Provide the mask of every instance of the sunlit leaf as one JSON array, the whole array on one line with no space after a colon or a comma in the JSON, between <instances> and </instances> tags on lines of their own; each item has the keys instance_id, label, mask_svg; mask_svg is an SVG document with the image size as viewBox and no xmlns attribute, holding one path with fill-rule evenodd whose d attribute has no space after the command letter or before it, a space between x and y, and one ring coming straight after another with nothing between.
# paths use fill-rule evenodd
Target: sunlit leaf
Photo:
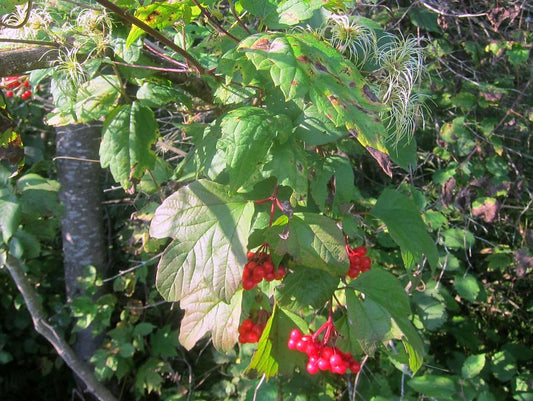
<instances>
[{"instance_id":1,"label":"sunlit leaf","mask_svg":"<svg viewBox=\"0 0 533 401\"><path fill-rule=\"evenodd\" d=\"M213 292L210 283L201 282L197 282L195 287L191 289L191 293L181 299L180 308L184 309L185 313L181 321L179 337L179 341L185 348L190 350L206 333L210 332L213 344L216 349L222 352L226 352L233 348L238 339L238 332L239 320L241 313L241 304L242 292L240 291L234 294L228 304L220 299L217 294Z\"/></svg>"},{"instance_id":2,"label":"sunlit leaf","mask_svg":"<svg viewBox=\"0 0 533 401\"><path fill-rule=\"evenodd\" d=\"M311 213L296 213L287 225L272 228L267 235L269 241L275 253L282 254L289 253L297 264L311 268L324 270L335 276L343 276L347 273L349 266L343 235L333 220L325 216Z\"/></svg>"},{"instance_id":3,"label":"sunlit leaf","mask_svg":"<svg viewBox=\"0 0 533 401\"><path fill-rule=\"evenodd\" d=\"M175 239L167 248L159 263L156 281L157 288L165 299L172 301L178 301L191 294L195 294L196 287L208 284L211 292L222 300L229 301L239 286L242 275L242 269L246 262L246 246L254 207L252 203L237 195L228 196L228 187L205 180L199 180L181 188L166 199L156 211L150 227L150 235L156 238L170 237Z\"/></svg>"}]
</instances>

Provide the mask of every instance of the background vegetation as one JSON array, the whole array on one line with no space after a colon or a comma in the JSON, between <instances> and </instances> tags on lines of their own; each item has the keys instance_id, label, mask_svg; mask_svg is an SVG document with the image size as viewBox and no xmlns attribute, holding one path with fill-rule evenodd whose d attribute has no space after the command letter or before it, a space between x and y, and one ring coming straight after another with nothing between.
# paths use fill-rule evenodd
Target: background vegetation
<instances>
[{"instance_id":1,"label":"background vegetation","mask_svg":"<svg viewBox=\"0 0 533 401\"><path fill-rule=\"evenodd\" d=\"M60 51L55 66L29 72L30 97L3 80L0 219L5 249L23 263L24 272L37 291L50 324L73 345L85 329L99 344L90 360L98 377L119 399L174 400L316 400L339 399L382 400L533 400L531 315L533 311L532 276L533 261L532 202L533 64L531 60L533 5L525 1L399 2L329 2L329 7L345 6L344 14L360 17L399 37L412 38L423 48L424 68L414 91L424 98L423 117L413 134L386 140L393 162L391 179L352 137L338 146L338 154L350 161L348 174L343 162L322 167L337 173L336 186L350 187L350 193L341 191L311 189L316 204L322 199L329 215L343 216L342 205L351 204L352 226L346 218L344 228L357 245L366 245L373 263L393 273L410 296L411 320L422 337L425 354L422 367L413 376L407 358L391 337L354 350L364 363L360 375L309 375L302 366L266 381L247 372L256 345L242 344L221 352L206 336L188 351L180 342L180 322L184 314L177 303L165 301L156 289L156 266L168 241L148 232L157 206L195 176L198 160L183 164L184 157L200 144L199 124L210 123L243 99L256 96L253 85L232 92L221 85L214 94L192 73L156 57L166 45L153 36L143 44L156 50L142 53L142 40L110 10L99 20L102 7L93 2L32 2L32 16L17 29L3 28L0 36L13 42L22 38L66 45L75 42L70 52ZM137 159L125 168L112 163L113 144L104 130L104 151L95 156L107 170L96 172L102 183L106 269L87 266L75 293L66 294L60 218L65 213L58 199L57 126L105 120L109 128L109 112L120 121L120 112L111 111L120 95L122 105L152 109L159 136L146 139L155 151L153 160ZM2 399L88 399L61 358L45 339L36 333L28 310L6 267L0 268L0 394ZM185 46L207 70L217 68L225 74L239 62L208 53L212 47L231 49L213 21L227 28L234 12L250 11L242 19L252 30L276 26L268 9L256 10L252 1L202 2L210 16L180 14L184 24L156 26L164 34L187 41ZM423 257L410 267L401 244L381 221L365 217L385 189L391 187L414 203L438 248L438 264L433 266ZM23 20L25 5L15 11L13 1L0 2L6 14L18 13ZM114 2L132 13L144 2L124 1ZM304 312L320 321L324 310ZM16 224L7 218L17 204ZM151 10L134 14L148 21ZM277 29L300 31L290 24ZM230 32L240 35L245 29L238 26ZM383 330L375 326L368 331L377 335ZM403 226L409 236L410 215ZM381 324L377 316L370 316L370 323ZM346 194L345 200L327 198ZM4 25L14 25L12 20L4 18ZM319 177L309 179L318 187ZM248 80L245 69L239 79ZM329 144L315 143L319 150ZM120 86L121 94L109 89ZM25 152L21 158L19 139Z\"/></svg>"}]
</instances>

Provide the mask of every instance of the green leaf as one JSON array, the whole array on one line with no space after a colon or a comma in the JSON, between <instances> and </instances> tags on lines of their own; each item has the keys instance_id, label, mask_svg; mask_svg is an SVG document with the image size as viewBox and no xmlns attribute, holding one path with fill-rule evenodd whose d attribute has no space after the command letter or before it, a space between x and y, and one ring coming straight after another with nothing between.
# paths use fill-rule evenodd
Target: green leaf
<instances>
[{"instance_id":1,"label":"green leaf","mask_svg":"<svg viewBox=\"0 0 533 401\"><path fill-rule=\"evenodd\" d=\"M411 312L409 299L399 280L392 274L384 270L377 268L373 268L361 275L357 279L350 281L349 286L361 292L381 305L394 317L401 317L408 316Z\"/></svg>"},{"instance_id":2,"label":"green leaf","mask_svg":"<svg viewBox=\"0 0 533 401\"><path fill-rule=\"evenodd\" d=\"M144 394L146 389L148 393L155 392L160 393L162 384L163 384L164 380L162 376L169 372L170 368L167 363L156 358L150 357L147 361L142 364L138 369L135 376L135 389L140 394Z\"/></svg>"},{"instance_id":3,"label":"green leaf","mask_svg":"<svg viewBox=\"0 0 533 401\"><path fill-rule=\"evenodd\" d=\"M409 355L409 367L415 373L421 366L424 353L424 348L423 343L416 330L408 318L411 312L408 297L398 280L391 274L383 270L377 268L373 268L349 283L349 287L353 288L364 293L367 299L370 299L381 306L392 318L403 335L402 340Z\"/></svg>"},{"instance_id":4,"label":"green leaf","mask_svg":"<svg viewBox=\"0 0 533 401\"><path fill-rule=\"evenodd\" d=\"M291 374L298 360L298 355L288 350L287 343L291 330L297 327L301 330L307 329L305 322L298 316L275 305L272 313L264 329L256 350L247 369L247 373L251 373L258 376L265 374L267 379L272 377L279 373Z\"/></svg>"},{"instance_id":5,"label":"green leaf","mask_svg":"<svg viewBox=\"0 0 533 401\"><path fill-rule=\"evenodd\" d=\"M147 107L159 107L171 102L178 103L185 105L188 109L192 109L192 100L183 92L170 86L151 82L144 82L137 92L137 100Z\"/></svg>"},{"instance_id":6,"label":"green leaf","mask_svg":"<svg viewBox=\"0 0 533 401\"><path fill-rule=\"evenodd\" d=\"M20 5L25 3L28 1L26 0L0 0L0 15L4 16L3 15L15 12L16 10L16 5Z\"/></svg>"},{"instance_id":7,"label":"green leaf","mask_svg":"<svg viewBox=\"0 0 533 401\"><path fill-rule=\"evenodd\" d=\"M253 15L262 19L267 26L272 29L295 25L310 18L314 15L314 11L320 8L324 5L324 1L320 0L266 0L262 1L246 0L241 0L241 5Z\"/></svg>"},{"instance_id":8,"label":"green leaf","mask_svg":"<svg viewBox=\"0 0 533 401\"><path fill-rule=\"evenodd\" d=\"M468 379L473 379L481 372L485 365L486 357L485 359L485 354L479 354L477 355L472 355L466 358L461 369L461 374L463 378Z\"/></svg>"},{"instance_id":9,"label":"green leaf","mask_svg":"<svg viewBox=\"0 0 533 401\"><path fill-rule=\"evenodd\" d=\"M465 229L453 228L442 231L443 240L446 247L453 249L470 249L474 246L475 240L474 236L470 232Z\"/></svg>"},{"instance_id":10,"label":"green leaf","mask_svg":"<svg viewBox=\"0 0 533 401\"><path fill-rule=\"evenodd\" d=\"M408 385L416 391L430 397L434 397L440 401L455 400L457 395L457 386L455 382L452 378L441 375L426 375L422 376L416 377L408 381Z\"/></svg>"},{"instance_id":11,"label":"green leaf","mask_svg":"<svg viewBox=\"0 0 533 401\"><path fill-rule=\"evenodd\" d=\"M331 120L317 109L316 106L312 105L305 108L302 114L298 118L296 122L298 124L295 130L295 135L301 140L310 145L322 145L334 142L349 135L349 132L343 127L336 127Z\"/></svg>"},{"instance_id":12,"label":"green leaf","mask_svg":"<svg viewBox=\"0 0 533 401\"><path fill-rule=\"evenodd\" d=\"M345 126L378 162L385 172L391 176L389 156L383 142L387 135L386 129L377 114L384 107L372 92L370 87L356 67L335 49L308 33L294 33L288 34L276 33L274 34L258 34L248 37L239 44L239 49L245 52L248 58L253 62L257 69L269 71L273 83L281 89L287 101L308 96L318 110L337 126Z\"/></svg>"},{"instance_id":13,"label":"green leaf","mask_svg":"<svg viewBox=\"0 0 533 401\"><path fill-rule=\"evenodd\" d=\"M446 322L447 316L445 301L442 295L435 289L428 288L425 292L415 292L413 295L413 301L416 306L416 310L425 328L431 331L437 330Z\"/></svg>"},{"instance_id":14,"label":"green leaf","mask_svg":"<svg viewBox=\"0 0 533 401\"><path fill-rule=\"evenodd\" d=\"M199 282L190 294L180 300L180 307L186 311L181 321L179 341L186 349L190 350L207 332L211 332L213 346L220 352L227 352L231 350L237 341L239 322L241 312L242 290L235 293L228 304L220 299L217 294L212 291L210 283L203 282Z\"/></svg>"},{"instance_id":15,"label":"green leaf","mask_svg":"<svg viewBox=\"0 0 533 401\"><path fill-rule=\"evenodd\" d=\"M118 78L114 75L101 75L83 84L79 89L76 98L76 102L73 106L73 110L77 117L77 122L82 123L95 121L108 114L110 110L114 107L120 95L120 84Z\"/></svg>"},{"instance_id":16,"label":"green leaf","mask_svg":"<svg viewBox=\"0 0 533 401\"><path fill-rule=\"evenodd\" d=\"M113 178L125 188L131 187L133 180L141 179L146 169L153 169L156 161L156 156L152 148L157 140L157 123L153 113L150 108L143 106L137 101L130 105L124 105L117 108L107 116L103 129L103 137L100 149L101 164L103 168L110 167Z\"/></svg>"},{"instance_id":17,"label":"green leaf","mask_svg":"<svg viewBox=\"0 0 533 401\"><path fill-rule=\"evenodd\" d=\"M31 218L50 217L59 215L61 208L58 197L58 193L60 186L58 182L53 180L47 179L33 173L29 173L21 177L17 182L16 188L20 195L21 212Z\"/></svg>"},{"instance_id":18,"label":"green leaf","mask_svg":"<svg viewBox=\"0 0 533 401\"><path fill-rule=\"evenodd\" d=\"M348 322L351 337L356 339L362 350L367 354L372 356L375 353L377 344L384 342L393 338L390 334L392 327L392 323L391 316L386 309L371 299L366 299L363 303L359 298L354 291L345 290L348 314Z\"/></svg>"},{"instance_id":19,"label":"green leaf","mask_svg":"<svg viewBox=\"0 0 533 401\"><path fill-rule=\"evenodd\" d=\"M318 206L322 210L326 210L326 201L330 199L329 190L329 184L332 177L334 177L334 191L333 206L337 208L341 205L352 202L356 196L356 190L354 184L353 166L347 158L333 155L328 157L322 161L322 164L317 164L315 171L315 176L311 183L311 192L314 199Z\"/></svg>"},{"instance_id":20,"label":"green leaf","mask_svg":"<svg viewBox=\"0 0 533 401\"><path fill-rule=\"evenodd\" d=\"M220 124L222 135L216 147L225 151L226 159L226 165L229 176L230 187L234 191L244 184L262 165L269 149L273 141L278 134L286 130L290 131L292 126L290 120L284 115L274 115L265 109L256 107L246 106L228 112L222 119Z\"/></svg>"},{"instance_id":21,"label":"green leaf","mask_svg":"<svg viewBox=\"0 0 533 401\"><path fill-rule=\"evenodd\" d=\"M406 196L392 189L385 189L370 212L374 216L382 220L386 225L391 236L401 249L403 258L407 268L412 268L416 262L420 261L424 253L433 269L437 268L438 264L438 252L435 243L431 238L424 223L421 218L420 212L412 200Z\"/></svg>"},{"instance_id":22,"label":"green leaf","mask_svg":"<svg viewBox=\"0 0 533 401\"><path fill-rule=\"evenodd\" d=\"M21 216L19 203L15 195L8 195L0 198L0 229L2 233L2 237L5 244L7 244L12 236L14 235L18 228L20 221Z\"/></svg>"},{"instance_id":23,"label":"green leaf","mask_svg":"<svg viewBox=\"0 0 533 401\"><path fill-rule=\"evenodd\" d=\"M460 296L465 299L473 303L477 298L481 290L479 283L475 277L469 273L465 275L455 275L454 285L455 289Z\"/></svg>"},{"instance_id":24,"label":"green leaf","mask_svg":"<svg viewBox=\"0 0 533 401\"><path fill-rule=\"evenodd\" d=\"M280 305L295 312L308 308L319 309L329 300L339 284L339 277L334 277L324 271L300 266L296 266L293 272L284 277L283 284L278 290L276 298Z\"/></svg>"},{"instance_id":25,"label":"green leaf","mask_svg":"<svg viewBox=\"0 0 533 401\"><path fill-rule=\"evenodd\" d=\"M274 144L270 151L270 160L261 168L261 173L264 178L276 177L279 185L283 185L292 188L294 192L292 197L301 205L305 205L307 201L308 183L308 171L306 155L305 151L301 145L291 138L286 142L282 144Z\"/></svg>"},{"instance_id":26,"label":"green leaf","mask_svg":"<svg viewBox=\"0 0 533 401\"><path fill-rule=\"evenodd\" d=\"M292 256L296 264L310 268L323 270L335 276L344 276L349 268L349 264L343 234L334 221L326 216L310 213L296 213L287 225L274 227L267 232L267 238L274 252L281 255L287 253ZM284 239L279 236L284 230L288 230L288 237Z\"/></svg>"},{"instance_id":27,"label":"green leaf","mask_svg":"<svg viewBox=\"0 0 533 401\"><path fill-rule=\"evenodd\" d=\"M115 107L120 95L120 84L117 77L113 75L101 75L86 82L78 88L75 99L65 98L63 103L56 101L56 107L47 119L47 124L55 126L62 126L77 123L87 123L97 120L106 115Z\"/></svg>"},{"instance_id":28,"label":"green leaf","mask_svg":"<svg viewBox=\"0 0 533 401\"><path fill-rule=\"evenodd\" d=\"M409 9L408 14L410 18L414 25L424 30L438 34L442 33L437 21L439 15L430 11L423 7L414 7Z\"/></svg>"},{"instance_id":29,"label":"green leaf","mask_svg":"<svg viewBox=\"0 0 533 401\"><path fill-rule=\"evenodd\" d=\"M169 301L177 301L195 292L196 287L208 284L211 292L221 299L229 301L240 284L242 276L242 268L247 262L246 249L254 207L253 203L238 195L228 196L228 187L205 180L199 180L181 188L166 199L156 211L150 227L150 235L156 238L172 237L176 239L167 248L159 263L156 280L157 287L162 296Z\"/></svg>"},{"instance_id":30,"label":"green leaf","mask_svg":"<svg viewBox=\"0 0 533 401\"><path fill-rule=\"evenodd\" d=\"M516 374L517 367L515 358L509 351L506 350L495 353L493 356L491 362L491 367L494 377L500 381L505 382L511 380Z\"/></svg>"},{"instance_id":31,"label":"green leaf","mask_svg":"<svg viewBox=\"0 0 533 401\"><path fill-rule=\"evenodd\" d=\"M177 349L179 345L177 331L172 329L170 325L165 325L154 332L150 336L151 354L154 356L164 358L172 358L178 356ZM150 332L152 328L148 327L137 330L137 325L134 330L134 334L140 334L146 335ZM140 330L142 333L137 333Z\"/></svg>"}]
</instances>

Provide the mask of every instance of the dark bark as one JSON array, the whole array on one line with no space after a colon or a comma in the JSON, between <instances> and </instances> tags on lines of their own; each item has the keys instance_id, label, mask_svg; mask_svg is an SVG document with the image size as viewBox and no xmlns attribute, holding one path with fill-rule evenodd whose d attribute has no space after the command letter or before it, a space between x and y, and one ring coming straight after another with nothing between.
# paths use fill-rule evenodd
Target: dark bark
<instances>
[{"instance_id":1,"label":"dark bark","mask_svg":"<svg viewBox=\"0 0 533 401\"><path fill-rule=\"evenodd\" d=\"M103 226L101 176L101 169L98 160L98 155L100 140L100 127L93 125L71 125L57 129L56 149L58 182L61 184L60 197L65 209L62 221L62 230L64 261L64 271L67 299L68 301L85 294L77 279L83 275L84 269L87 265L94 265L101 276L105 276L106 258L106 250ZM77 355L84 361L88 361L100 345L100 339L93 336L90 328L77 332L77 339L73 347Z\"/></svg>"},{"instance_id":2,"label":"dark bark","mask_svg":"<svg viewBox=\"0 0 533 401\"><path fill-rule=\"evenodd\" d=\"M58 49L46 47L38 47L34 48L25 48L13 50L0 51L0 77L13 76L23 74L29 71L39 69L50 67L54 61L58 59Z\"/></svg>"}]
</instances>

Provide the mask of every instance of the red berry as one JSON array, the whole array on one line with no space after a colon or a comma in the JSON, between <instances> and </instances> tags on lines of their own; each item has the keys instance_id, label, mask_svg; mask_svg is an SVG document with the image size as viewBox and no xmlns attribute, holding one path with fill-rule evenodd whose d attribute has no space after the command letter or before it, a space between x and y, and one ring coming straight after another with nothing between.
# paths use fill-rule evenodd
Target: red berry
<instances>
[{"instance_id":1,"label":"red berry","mask_svg":"<svg viewBox=\"0 0 533 401\"><path fill-rule=\"evenodd\" d=\"M321 355L321 357L326 359L329 360L334 353L333 349L330 347L327 346L323 348L320 355Z\"/></svg>"},{"instance_id":2,"label":"red berry","mask_svg":"<svg viewBox=\"0 0 533 401\"><path fill-rule=\"evenodd\" d=\"M32 94L31 90L26 90L28 91L23 92L21 96L21 97L23 100L27 100L27 99L31 98Z\"/></svg>"},{"instance_id":3,"label":"red berry","mask_svg":"<svg viewBox=\"0 0 533 401\"><path fill-rule=\"evenodd\" d=\"M349 367L352 372L355 373L359 372L361 368L361 366L359 362L358 361L355 361L351 362Z\"/></svg>"},{"instance_id":4,"label":"red berry","mask_svg":"<svg viewBox=\"0 0 533 401\"><path fill-rule=\"evenodd\" d=\"M258 284L265 276L265 268L260 265L253 270L253 275L252 273L253 280L257 282Z\"/></svg>"},{"instance_id":5,"label":"red berry","mask_svg":"<svg viewBox=\"0 0 533 401\"><path fill-rule=\"evenodd\" d=\"M24 83L24 87L29 88L30 86L30 82L29 81L25 81Z\"/></svg>"},{"instance_id":6,"label":"red berry","mask_svg":"<svg viewBox=\"0 0 533 401\"><path fill-rule=\"evenodd\" d=\"M282 266L278 266L277 273L276 271L275 279L280 280L286 275L286 269Z\"/></svg>"},{"instance_id":7,"label":"red berry","mask_svg":"<svg viewBox=\"0 0 533 401\"><path fill-rule=\"evenodd\" d=\"M244 290L250 290L254 288L256 284L253 280L243 280L243 281L242 285Z\"/></svg>"},{"instance_id":8,"label":"red berry","mask_svg":"<svg viewBox=\"0 0 533 401\"><path fill-rule=\"evenodd\" d=\"M300 340L302 336L302 334L300 330L298 329L293 329L290 334L290 338L296 340Z\"/></svg>"},{"instance_id":9,"label":"red berry","mask_svg":"<svg viewBox=\"0 0 533 401\"><path fill-rule=\"evenodd\" d=\"M254 252L250 251L249 253L248 251L247 257L248 261L252 260L254 258L255 254Z\"/></svg>"},{"instance_id":10,"label":"red berry","mask_svg":"<svg viewBox=\"0 0 533 401\"><path fill-rule=\"evenodd\" d=\"M266 281L270 282L274 280L275 278L276 280L276 276L274 272L269 272L267 273L266 273L265 277L264 277Z\"/></svg>"},{"instance_id":11,"label":"red berry","mask_svg":"<svg viewBox=\"0 0 533 401\"><path fill-rule=\"evenodd\" d=\"M11 98L14 96L14 92L12 91L7 91L6 93L6 97Z\"/></svg>"},{"instance_id":12,"label":"red berry","mask_svg":"<svg viewBox=\"0 0 533 401\"><path fill-rule=\"evenodd\" d=\"M318 373L319 369L319 366L318 368L317 364L309 362L307 365L307 369L308 373L312 374L313 375L317 373Z\"/></svg>"},{"instance_id":13,"label":"red berry","mask_svg":"<svg viewBox=\"0 0 533 401\"><path fill-rule=\"evenodd\" d=\"M331 366L331 371L334 373L339 374L343 374L347 371L347 367L344 363L340 365Z\"/></svg>"},{"instance_id":14,"label":"red berry","mask_svg":"<svg viewBox=\"0 0 533 401\"><path fill-rule=\"evenodd\" d=\"M330 364L332 367L341 365L342 363L344 366L344 361L341 355L337 354L333 354L330 358L329 360Z\"/></svg>"},{"instance_id":15,"label":"red berry","mask_svg":"<svg viewBox=\"0 0 533 401\"><path fill-rule=\"evenodd\" d=\"M322 357L318 359L317 365L320 370L329 370L330 368L331 367L328 359Z\"/></svg>"},{"instance_id":16,"label":"red berry","mask_svg":"<svg viewBox=\"0 0 533 401\"><path fill-rule=\"evenodd\" d=\"M298 340L291 338L288 341L287 345L289 349L294 350L298 349L297 348L297 346Z\"/></svg>"}]
</instances>

